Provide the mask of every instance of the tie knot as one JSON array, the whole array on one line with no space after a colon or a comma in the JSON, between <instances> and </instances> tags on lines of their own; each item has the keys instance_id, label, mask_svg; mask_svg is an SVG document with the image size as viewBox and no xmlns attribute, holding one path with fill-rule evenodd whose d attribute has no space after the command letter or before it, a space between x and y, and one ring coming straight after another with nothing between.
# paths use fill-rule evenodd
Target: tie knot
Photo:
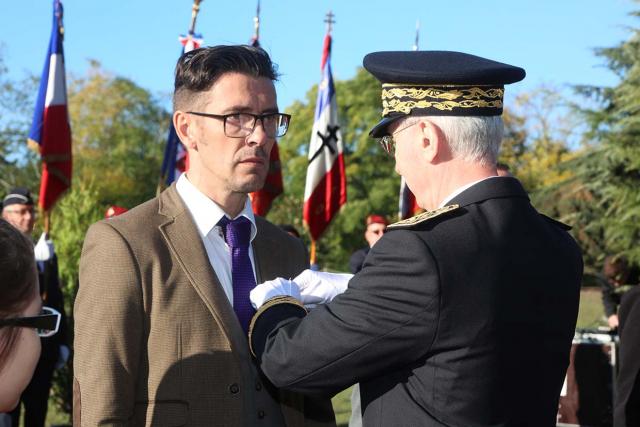
<instances>
[{"instance_id":1,"label":"tie knot","mask_svg":"<svg viewBox=\"0 0 640 427\"><path fill-rule=\"evenodd\" d=\"M229 219L224 215L218 223L223 229L226 241L229 246L233 248L236 247L248 247L250 242L251 230L251 223L249 219L243 216L241 216L233 220Z\"/></svg>"}]
</instances>

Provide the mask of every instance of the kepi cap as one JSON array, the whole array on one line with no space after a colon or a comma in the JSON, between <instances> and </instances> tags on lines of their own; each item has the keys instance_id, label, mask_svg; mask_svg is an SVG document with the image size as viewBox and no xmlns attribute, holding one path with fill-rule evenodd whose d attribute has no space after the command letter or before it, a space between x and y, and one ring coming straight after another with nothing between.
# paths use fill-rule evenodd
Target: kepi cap
<instances>
[{"instance_id":1,"label":"kepi cap","mask_svg":"<svg viewBox=\"0 0 640 427\"><path fill-rule=\"evenodd\" d=\"M3 208L14 204L34 205L33 199L30 192L27 188L21 187L16 187L11 189L7 195L3 199L1 207Z\"/></svg>"},{"instance_id":2,"label":"kepi cap","mask_svg":"<svg viewBox=\"0 0 640 427\"><path fill-rule=\"evenodd\" d=\"M383 119L369 132L372 137L378 138L387 134L387 127L396 120L410 115L421 116L496 116L502 114L503 106L504 85L522 80L526 74L524 69L466 53L450 51L388 51L370 53L363 58L363 66L382 83L382 93Z\"/></svg>"},{"instance_id":3,"label":"kepi cap","mask_svg":"<svg viewBox=\"0 0 640 427\"><path fill-rule=\"evenodd\" d=\"M388 221L387 220L384 216L376 214L372 214L366 217L366 225L367 227L372 224L381 224L388 225Z\"/></svg>"}]
</instances>

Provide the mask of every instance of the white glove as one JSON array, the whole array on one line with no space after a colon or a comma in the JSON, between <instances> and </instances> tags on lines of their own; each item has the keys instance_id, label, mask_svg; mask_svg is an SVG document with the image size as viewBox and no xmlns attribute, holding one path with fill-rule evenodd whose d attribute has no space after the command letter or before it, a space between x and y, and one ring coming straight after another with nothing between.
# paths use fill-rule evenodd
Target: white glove
<instances>
[{"instance_id":1,"label":"white glove","mask_svg":"<svg viewBox=\"0 0 640 427\"><path fill-rule=\"evenodd\" d=\"M353 276L352 274L320 272L307 269L297 276L293 281L299 286L301 295L301 300L305 307L311 308L319 304L324 304L329 302L336 296L342 293L347 289L348 283Z\"/></svg>"},{"instance_id":2,"label":"white glove","mask_svg":"<svg viewBox=\"0 0 640 427\"><path fill-rule=\"evenodd\" d=\"M54 253L54 246L52 240L49 239L46 233L42 233L34 249L35 257L36 261L47 261L53 257Z\"/></svg>"},{"instance_id":3,"label":"white glove","mask_svg":"<svg viewBox=\"0 0 640 427\"><path fill-rule=\"evenodd\" d=\"M259 309L267 300L279 296L289 296L301 301L300 290L296 283L290 280L281 278L276 278L276 279L268 281L256 286L250 293L250 300L255 309Z\"/></svg>"},{"instance_id":4,"label":"white glove","mask_svg":"<svg viewBox=\"0 0 640 427\"><path fill-rule=\"evenodd\" d=\"M59 350L59 356L57 361L55 365L55 369L59 369L63 367L67 362L69 358L70 354L70 350L68 346L64 345L60 345Z\"/></svg>"}]
</instances>

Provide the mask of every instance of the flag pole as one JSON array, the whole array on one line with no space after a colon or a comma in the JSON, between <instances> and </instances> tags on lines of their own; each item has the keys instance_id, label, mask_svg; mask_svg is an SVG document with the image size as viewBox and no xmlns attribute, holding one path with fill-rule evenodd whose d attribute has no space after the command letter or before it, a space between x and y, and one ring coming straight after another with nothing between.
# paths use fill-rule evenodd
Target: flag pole
<instances>
[{"instance_id":1,"label":"flag pole","mask_svg":"<svg viewBox=\"0 0 640 427\"><path fill-rule=\"evenodd\" d=\"M256 46L259 45L259 40L260 18L260 0L257 3L256 14L253 19L254 23L254 34L252 40L252 45Z\"/></svg>"},{"instance_id":2,"label":"flag pole","mask_svg":"<svg viewBox=\"0 0 640 427\"><path fill-rule=\"evenodd\" d=\"M312 265L316 264L316 241L312 239L311 241L310 256L310 265Z\"/></svg>"},{"instance_id":3,"label":"flag pole","mask_svg":"<svg viewBox=\"0 0 640 427\"><path fill-rule=\"evenodd\" d=\"M189 34L193 34L195 33L195 29L197 17L198 14L200 9L200 3L204 0L194 0L193 6L192 7L192 11L191 22L189 30Z\"/></svg>"}]
</instances>

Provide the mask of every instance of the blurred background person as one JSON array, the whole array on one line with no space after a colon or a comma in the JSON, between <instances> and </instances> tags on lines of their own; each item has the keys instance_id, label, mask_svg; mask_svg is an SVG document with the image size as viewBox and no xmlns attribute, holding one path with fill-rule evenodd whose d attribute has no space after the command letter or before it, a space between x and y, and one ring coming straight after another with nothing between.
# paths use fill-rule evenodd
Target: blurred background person
<instances>
[{"instance_id":1,"label":"blurred background person","mask_svg":"<svg viewBox=\"0 0 640 427\"><path fill-rule=\"evenodd\" d=\"M49 396L54 370L64 365L68 359L70 351L68 345L63 296L60 287L58 269L58 263L51 240L43 233L34 249L38 277L39 291L43 304L54 309L62 315L60 333L50 337L41 338L42 350L33 378L23 393L20 400L25 409L24 427L44 427L48 405ZM25 236L32 238L36 216L34 208L34 202L29 190L22 187L15 187L3 198L2 207L2 217ZM19 426L21 404L11 414L14 427Z\"/></svg>"},{"instance_id":2,"label":"blurred background person","mask_svg":"<svg viewBox=\"0 0 640 427\"><path fill-rule=\"evenodd\" d=\"M498 162L496 166L496 171L498 176L505 177L513 177L513 175L510 170L510 168L507 164L499 162Z\"/></svg>"},{"instance_id":3,"label":"blurred background person","mask_svg":"<svg viewBox=\"0 0 640 427\"><path fill-rule=\"evenodd\" d=\"M606 256L604 263L602 273L598 278L602 292L602 301L608 325L612 329L618 328L619 322L617 310L620 303L622 294L627 290L627 284L630 270L628 262L623 256Z\"/></svg>"},{"instance_id":4,"label":"blurred background person","mask_svg":"<svg viewBox=\"0 0 640 427\"><path fill-rule=\"evenodd\" d=\"M28 238L7 222L0 218L0 412L10 411L18 405L21 394L28 385L40 356L41 346L39 335L55 334L59 320L59 313L49 312L43 313L42 301L39 295L33 245ZM0 418L0 425L9 425L6 418Z\"/></svg>"},{"instance_id":5,"label":"blurred background person","mask_svg":"<svg viewBox=\"0 0 640 427\"><path fill-rule=\"evenodd\" d=\"M640 287L635 286L622 296L619 309L619 333L620 339L619 366L616 384L616 390L614 406L614 427L625 427L640 426L640 304Z\"/></svg>"},{"instance_id":6,"label":"blurred background person","mask_svg":"<svg viewBox=\"0 0 640 427\"><path fill-rule=\"evenodd\" d=\"M359 272L370 249L380 239L384 233L388 224L387 220L383 215L372 214L367 217L365 222L366 226L364 236L368 244L367 246L356 251L350 256L349 266L351 273L355 274Z\"/></svg>"}]
</instances>

